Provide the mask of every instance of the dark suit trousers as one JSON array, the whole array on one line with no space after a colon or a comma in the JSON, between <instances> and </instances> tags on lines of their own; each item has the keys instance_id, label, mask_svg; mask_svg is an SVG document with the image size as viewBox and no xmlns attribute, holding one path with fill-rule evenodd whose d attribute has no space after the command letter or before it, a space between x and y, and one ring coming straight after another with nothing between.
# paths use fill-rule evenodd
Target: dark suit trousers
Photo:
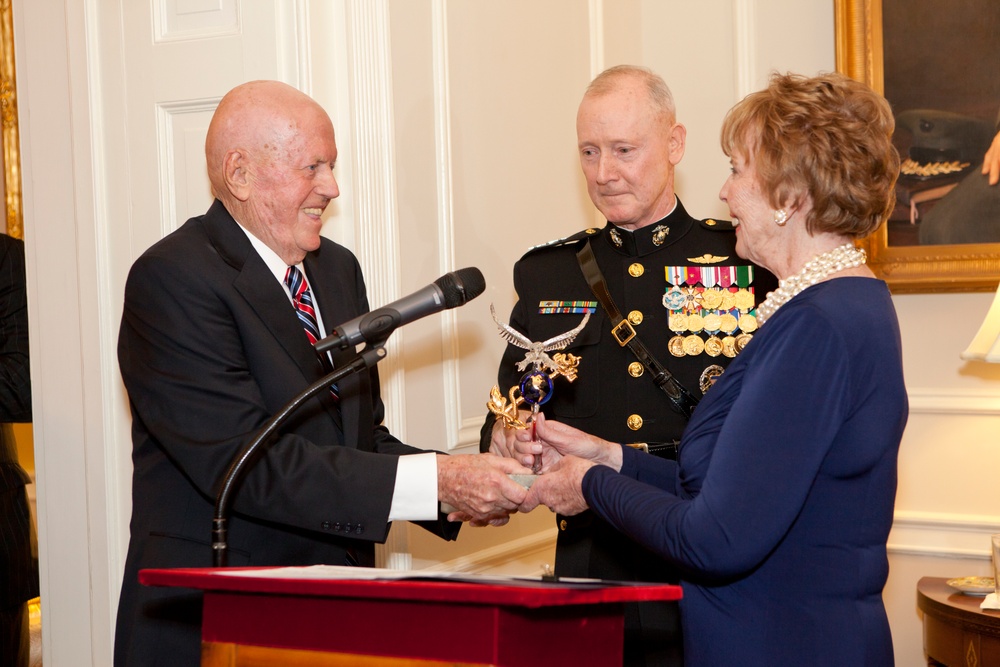
<instances>
[{"instance_id":1,"label":"dark suit trousers","mask_svg":"<svg viewBox=\"0 0 1000 667\"><path fill-rule=\"evenodd\" d=\"M0 610L0 667L26 667L29 663L30 647L28 611L27 603L22 603L13 607Z\"/></svg>"}]
</instances>

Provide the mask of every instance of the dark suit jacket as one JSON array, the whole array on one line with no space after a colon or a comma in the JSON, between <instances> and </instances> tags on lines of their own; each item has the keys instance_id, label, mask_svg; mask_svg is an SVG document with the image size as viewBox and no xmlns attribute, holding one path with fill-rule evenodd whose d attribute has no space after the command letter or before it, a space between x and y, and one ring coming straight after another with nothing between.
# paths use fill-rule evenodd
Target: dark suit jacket
<instances>
[{"instance_id":1,"label":"dark suit jacket","mask_svg":"<svg viewBox=\"0 0 1000 667\"><path fill-rule=\"evenodd\" d=\"M284 290L220 202L216 201L206 215L194 218L150 248L134 263L128 279L118 349L121 372L129 395L133 420L133 506L131 534L116 635L116 664L175 665L198 664L198 597L141 587L135 578L141 568L211 566L211 519L218 487L231 461L262 424L326 371L307 339ZM345 564L349 548L362 564L373 563L374 542L385 541L398 456L421 451L401 443L381 425L384 411L375 372L353 375L338 383L341 398L338 406L327 391L306 403L291 416L236 490L228 534L229 565ZM351 252L327 239L304 260L305 272L326 323L333 326L369 310L361 268Z\"/></svg>"},{"instance_id":2,"label":"dark suit jacket","mask_svg":"<svg viewBox=\"0 0 1000 667\"><path fill-rule=\"evenodd\" d=\"M31 404L24 248L23 241L0 233L0 423L31 421ZM0 609L16 606L38 595L37 564L32 557L30 544L31 522L24 487L31 480L18 463L15 445L6 428L0 428L0 574Z\"/></svg>"}]
</instances>

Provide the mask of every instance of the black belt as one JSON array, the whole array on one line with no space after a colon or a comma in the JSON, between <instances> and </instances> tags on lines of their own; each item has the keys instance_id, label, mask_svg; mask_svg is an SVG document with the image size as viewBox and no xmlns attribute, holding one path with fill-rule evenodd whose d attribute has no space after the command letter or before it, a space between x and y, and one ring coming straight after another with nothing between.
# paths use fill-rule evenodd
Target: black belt
<instances>
[{"instance_id":1,"label":"black belt","mask_svg":"<svg viewBox=\"0 0 1000 667\"><path fill-rule=\"evenodd\" d=\"M680 441L674 440L675 441L661 442L627 443L627 446L637 449L658 457L671 460L677 460L679 449Z\"/></svg>"}]
</instances>

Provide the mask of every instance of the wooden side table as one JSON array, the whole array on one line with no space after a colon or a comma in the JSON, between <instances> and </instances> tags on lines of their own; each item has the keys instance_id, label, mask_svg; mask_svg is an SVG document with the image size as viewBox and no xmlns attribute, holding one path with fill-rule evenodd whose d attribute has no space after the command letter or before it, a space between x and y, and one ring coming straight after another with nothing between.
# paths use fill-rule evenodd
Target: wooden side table
<instances>
[{"instance_id":1,"label":"wooden side table","mask_svg":"<svg viewBox=\"0 0 1000 667\"><path fill-rule=\"evenodd\" d=\"M917 604L923 615L923 637L924 649L929 665L944 665L948 667L987 667L991 665L1000 665L1000 611L979 610L983 597L965 595L947 586L945 578L924 577L919 580L917 587Z\"/></svg>"}]
</instances>

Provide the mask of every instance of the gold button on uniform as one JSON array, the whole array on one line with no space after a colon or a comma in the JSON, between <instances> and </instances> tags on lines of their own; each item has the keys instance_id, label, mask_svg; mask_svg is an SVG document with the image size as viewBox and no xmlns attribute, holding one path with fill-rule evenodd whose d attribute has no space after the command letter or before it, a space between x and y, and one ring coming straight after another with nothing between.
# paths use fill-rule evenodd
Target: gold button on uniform
<instances>
[{"instance_id":1,"label":"gold button on uniform","mask_svg":"<svg viewBox=\"0 0 1000 667\"><path fill-rule=\"evenodd\" d=\"M628 271L631 276L637 278L643 275L644 271L644 266L640 263L634 263L629 266Z\"/></svg>"},{"instance_id":2,"label":"gold button on uniform","mask_svg":"<svg viewBox=\"0 0 1000 667\"><path fill-rule=\"evenodd\" d=\"M628 372L632 377L637 378L643 375L644 369L642 363L636 361L629 364L628 368Z\"/></svg>"},{"instance_id":3,"label":"gold button on uniform","mask_svg":"<svg viewBox=\"0 0 1000 667\"><path fill-rule=\"evenodd\" d=\"M630 323L634 326L641 324L643 320L643 314L637 310L632 310L628 315L628 319Z\"/></svg>"},{"instance_id":4,"label":"gold button on uniform","mask_svg":"<svg viewBox=\"0 0 1000 667\"><path fill-rule=\"evenodd\" d=\"M567 530L568 524L566 520L562 518L559 523L559 528L562 532L563 531Z\"/></svg>"},{"instance_id":5,"label":"gold button on uniform","mask_svg":"<svg viewBox=\"0 0 1000 667\"><path fill-rule=\"evenodd\" d=\"M628 428L634 431L638 431L642 427L643 423L642 417L636 414L631 414L627 420L627 424Z\"/></svg>"}]
</instances>

